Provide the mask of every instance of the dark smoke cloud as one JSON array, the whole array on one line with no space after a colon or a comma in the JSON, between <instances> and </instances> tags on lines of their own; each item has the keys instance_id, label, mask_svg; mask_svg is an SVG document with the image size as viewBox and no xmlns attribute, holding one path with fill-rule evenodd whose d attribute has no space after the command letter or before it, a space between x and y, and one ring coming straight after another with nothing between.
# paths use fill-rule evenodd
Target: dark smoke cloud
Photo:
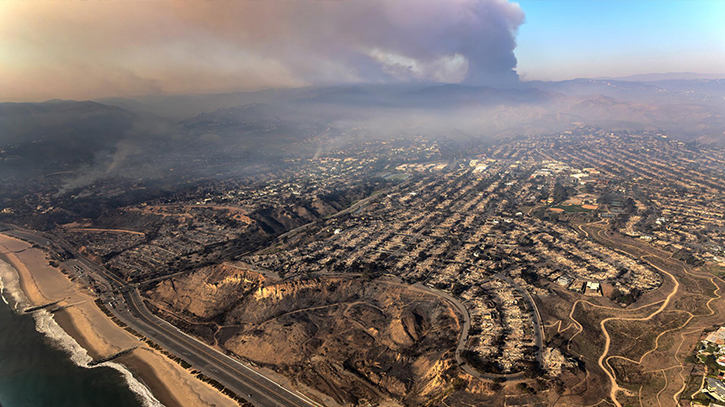
<instances>
[{"instance_id":1,"label":"dark smoke cloud","mask_svg":"<svg viewBox=\"0 0 725 407\"><path fill-rule=\"evenodd\" d=\"M22 99L24 95L45 95L55 97L94 97L159 92L215 91L347 82L382 82L426 80L478 84L505 84L516 80L515 35L525 16L518 5L504 0L392 0L292 1L274 0L252 1L224 1L12 2L6 5L0 18L0 48L16 50L5 62L0 52L0 76L9 79L0 84L0 94Z\"/></svg>"},{"instance_id":2,"label":"dark smoke cloud","mask_svg":"<svg viewBox=\"0 0 725 407\"><path fill-rule=\"evenodd\" d=\"M246 47L253 47L256 53L271 59L278 59L312 82L335 82L349 78L366 81L423 79L456 82L465 78L466 82L478 84L516 80L515 33L525 18L519 5L500 0L367 0L354 1L241 2L236 4L234 12L221 15L213 5L197 16L196 23L202 23L212 36L221 36L231 43L238 41Z\"/></svg>"}]
</instances>

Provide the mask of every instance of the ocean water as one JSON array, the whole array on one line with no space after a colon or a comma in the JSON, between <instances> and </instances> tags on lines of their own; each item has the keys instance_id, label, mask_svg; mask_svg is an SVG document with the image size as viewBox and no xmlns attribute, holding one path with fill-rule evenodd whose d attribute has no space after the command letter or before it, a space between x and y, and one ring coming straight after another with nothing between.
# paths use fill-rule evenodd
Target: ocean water
<instances>
[{"instance_id":1,"label":"ocean water","mask_svg":"<svg viewBox=\"0 0 725 407\"><path fill-rule=\"evenodd\" d=\"M87 364L92 360L83 348L61 329L48 311L40 311L31 315L16 312L25 306L25 298L18 285L17 275L14 269L6 263L0 261L0 357L0 407L157 407L161 406L145 386L138 381L121 365L114 363L106 363L90 368Z\"/></svg>"}]
</instances>

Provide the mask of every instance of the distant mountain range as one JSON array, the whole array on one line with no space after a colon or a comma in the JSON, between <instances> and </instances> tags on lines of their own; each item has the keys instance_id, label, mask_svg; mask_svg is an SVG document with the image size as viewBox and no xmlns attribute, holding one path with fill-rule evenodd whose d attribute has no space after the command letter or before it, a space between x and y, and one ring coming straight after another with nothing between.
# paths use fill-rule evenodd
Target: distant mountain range
<instances>
[{"instance_id":1,"label":"distant mountain range","mask_svg":"<svg viewBox=\"0 0 725 407\"><path fill-rule=\"evenodd\" d=\"M535 81L522 82L515 88L502 89L450 84L424 83L388 85L345 85L288 89L273 89L250 92L240 92L216 94L180 95L100 99L96 102L123 108L129 111L151 113L176 120L182 120L203 113L257 103L269 104L273 103L324 104L365 107L426 108L448 108L474 105L511 104L538 104L560 99L565 96L590 96L603 95L627 102L650 103L710 103L721 104L725 95L725 75L719 80L717 75L681 74L654 74L612 79L577 79L553 82ZM693 75L698 79L679 79ZM640 76L643 80L634 80Z\"/></svg>"},{"instance_id":2,"label":"distant mountain range","mask_svg":"<svg viewBox=\"0 0 725 407\"><path fill-rule=\"evenodd\" d=\"M610 77L596 78L599 79L610 79L624 81L639 81L643 82L669 80L702 80L721 79L725 78L725 74L704 74L689 72L672 72L668 73L653 73L633 75L622 77Z\"/></svg>"},{"instance_id":3,"label":"distant mountain range","mask_svg":"<svg viewBox=\"0 0 725 407\"><path fill-rule=\"evenodd\" d=\"M51 166L60 162L92 162L98 152L105 150L112 151L119 142L127 137L138 115L117 107L104 105L96 102L50 101L43 103L0 103L0 147L5 171L22 170L30 167Z\"/></svg>"},{"instance_id":4,"label":"distant mountain range","mask_svg":"<svg viewBox=\"0 0 725 407\"><path fill-rule=\"evenodd\" d=\"M283 155L291 148L300 149L302 140L310 140L321 135L339 137L353 129L356 136L383 137L402 134L476 138L502 137L559 131L583 124L615 129L659 128L680 139L725 144L725 80L704 78L686 79L688 74L663 74L614 79L579 79L555 82L529 81L514 88L500 89L491 87L430 83L383 85L344 85L215 94L116 98L82 102L55 100L39 103L0 103L0 168L5 172L28 168L65 169L102 162L113 169L137 155L136 163L144 162L143 155L154 154L153 162L173 154L175 163L183 157L213 156L262 158Z\"/></svg>"}]
</instances>

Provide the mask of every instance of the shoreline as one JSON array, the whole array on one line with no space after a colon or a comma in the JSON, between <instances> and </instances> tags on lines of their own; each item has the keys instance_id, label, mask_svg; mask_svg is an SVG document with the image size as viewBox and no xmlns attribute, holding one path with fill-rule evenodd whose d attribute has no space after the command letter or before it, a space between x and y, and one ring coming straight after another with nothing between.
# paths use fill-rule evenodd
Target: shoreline
<instances>
[{"instance_id":1,"label":"shoreline","mask_svg":"<svg viewBox=\"0 0 725 407\"><path fill-rule=\"evenodd\" d=\"M113 322L95 303L95 297L57 268L50 265L44 251L18 239L0 233L0 259L14 269L18 279L18 287L25 296L27 303L21 306L34 306L60 300L60 304L70 306L53 314L45 312L56 325L94 360L134 347L137 349L111 362L120 367L137 382L128 384L138 395L145 392L133 388L139 385L152 394L156 402L168 407L187 407L238 406L235 401L193 376L189 371L147 345ZM5 286L5 295L13 294Z\"/></svg>"},{"instance_id":2,"label":"shoreline","mask_svg":"<svg viewBox=\"0 0 725 407\"><path fill-rule=\"evenodd\" d=\"M142 382L165 407L184 407L174 397L172 393L156 375L152 373L154 368L132 353L118 358L115 361L125 366L136 376L140 377Z\"/></svg>"},{"instance_id":3,"label":"shoreline","mask_svg":"<svg viewBox=\"0 0 725 407\"><path fill-rule=\"evenodd\" d=\"M97 352L79 331L73 323L71 317L65 310L61 310L61 311L54 313L53 316L57 324L83 348L87 351L90 356L95 360L100 359L103 355Z\"/></svg>"}]
</instances>

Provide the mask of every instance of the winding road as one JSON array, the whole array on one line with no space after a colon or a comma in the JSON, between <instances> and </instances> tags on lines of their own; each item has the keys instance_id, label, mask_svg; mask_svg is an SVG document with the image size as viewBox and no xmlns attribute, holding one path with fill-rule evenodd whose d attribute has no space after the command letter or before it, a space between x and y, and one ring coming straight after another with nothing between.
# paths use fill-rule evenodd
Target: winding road
<instances>
[{"instance_id":1,"label":"winding road","mask_svg":"<svg viewBox=\"0 0 725 407\"><path fill-rule=\"evenodd\" d=\"M146 308L136 286L127 285L101 266L84 257L65 241L49 234L23 229L10 225L6 225L10 229L2 232L49 248L54 245L72 254L76 258L69 260L81 264L87 272L92 273L108 290L101 296L105 305L110 299L119 302L116 307L107 307L113 314L130 327L147 337L170 353L188 362L196 369L202 372L207 376L216 380L227 388L257 407L321 407L321 404L315 402L299 392L285 387L255 370L224 354L204 343L182 332L169 323L155 316Z\"/></svg>"},{"instance_id":2,"label":"winding road","mask_svg":"<svg viewBox=\"0 0 725 407\"><path fill-rule=\"evenodd\" d=\"M711 326L716 320L711 321L692 322L699 318L714 316L717 312L711 303L722 298L720 294L722 281L707 273L700 273L693 270L688 270L688 266L678 261L673 260L671 254L619 235L614 234L600 227L587 230L581 224L579 228L584 234L617 251L622 252L647 263L664 277L672 281L672 285L665 298L627 311L636 311L660 305L646 315L636 317L628 316L605 318L598 323L606 341L598 359L598 366L603 370L610 382L609 402L618 407L623 407L617 396L621 391L633 397L632 391L619 386L614 368L609 361L613 359L621 359L640 366L645 358L659 350L667 353L660 354L657 358L672 357L675 363L669 366L662 367L661 363L647 364L652 369L647 371L663 374L664 384L658 392L649 394L652 398L647 401L651 404L643 404L641 386L639 392L640 406L656 404L661 407L669 400L674 406L679 405L679 397L686 388L687 380L682 374L688 362L681 360L680 351L685 343L685 336L700 333L703 329ZM638 360L618 355L610 355L613 335L608 331L607 324L614 321L649 321L665 311L677 311L690 316L684 322L661 332L654 338L653 347L640 355ZM697 292L706 299L707 313L694 314L687 309L677 305L677 301L684 295L691 295ZM569 340L570 343L582 330L582 326L573 315L577 305L583 302L595 307L619 311L623 310L595 304L584 300L577 300L572 306L569 317L578 330ZM709 281L714 289L711 296L708 289L703 290L699 282L695 286L697 291L693 292L691 286L686 284L688 280L679 280L686 276ZM669 351L662 349L661 339L665 334L679 334L679 345ZM681 387L673 388L673 379L678 376L668 376L667 371L679 368L679 380L683 381ZM671 397L661 397L669 388L671 392ZM665 264L670 271L663 270ZM586 226L596 225L591 223ZM689 326L689 330L683 331Z\"/></svg>"},{"instance_id":3,"label":"winding road","mask_svg":"<svg viewBox=\"0 0 725 407\"><path fill-rule=\"evenodd\" d=\"M448 293L416 283L412 285L405 285L408 289L421 291L441 297L454 306L459 311L463 318L462 328L458 343L455 352L455 357L456 361L467 374L480 379L493 381L502 379L509 380L516 380L521 379L525 376L525 372L521 372L506 374L484 373L479 372L464 360L461 354L465 349L468 343L471 320L469 311L460 300ZM519 291L528 303L532 310L532 317L533 329L535 337L536 353L536 357L539 363L543 365L543 344L544 338L543 328L540 315L537 307L533 299L530 294L511 279L499 272L495 277L511 285L515 290Z\"/></svg>"},{"instance_id":4,"label":"winding road","mask_svg":"<svg viewBox=\"0 0 725 407\"><path fill-rule=\"evenodd\" d=\"M605 371L610 381L610 397L613 403L618 407L623 407L616 398L617 393L623 390L618 384L611 367L608 362L607 353L608 355L611 343L611 337L606 328L606 323L610 321L646 321L650 320L665 310L673 297L677 294L680 284L678 280L670 273L650 263L654 267L667 276L672 279L675 285L673 289L668 295L657 310L645 317L612 317L604 319L600 322L600 326L605 338L605 344L603 352L598 361L599 366Z\"/></svg>"}]
</instances>

